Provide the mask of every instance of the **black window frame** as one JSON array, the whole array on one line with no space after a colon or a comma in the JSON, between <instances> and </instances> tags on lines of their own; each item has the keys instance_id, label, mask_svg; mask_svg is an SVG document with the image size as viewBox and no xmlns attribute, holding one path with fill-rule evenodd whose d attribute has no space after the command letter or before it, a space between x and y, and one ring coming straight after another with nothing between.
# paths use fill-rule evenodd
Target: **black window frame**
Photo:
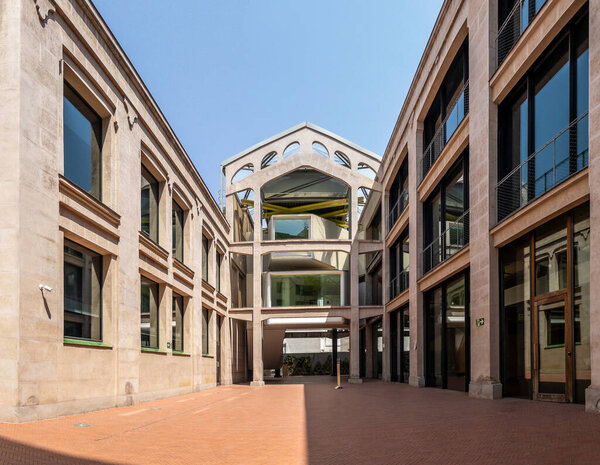
<instances>
[{"instance_id":1,"label":"black window frame","mask_svg":"<svg viewBox=\"0 0 600 465\"><path fill-rule=\"evenodd\" d=\"M148 231L145 230L143 223L144 212L141 205L142 192L145 188L144 186L140 186L140 231L149 239L157 244L159 243L160 237L160 181L142 164L141 166L140 177L143 177L149 185L149 189L151 193L150 201L152 201L151 197L154 196L156 204L156 215L154 231L152 231L153 227L152 214L152 208L149 203L148 214L149 218Z\"/></svg>"},{"instance_id":2,"label":"black window frame","mask_svg":"<svg viewBox=\"0 0 600 465\"><path fill-rule=\"evenodd\" d=\"M185 229L186 215L184 210L174 198L172 201L172 253L173 257L183 263L184 263L185 253ZM179 252L176 246L176 232L179 232L180 236L180 243L181 247ZM177 226L177 220L179 220L180 227Z\"/></svg>"}]
</instances>

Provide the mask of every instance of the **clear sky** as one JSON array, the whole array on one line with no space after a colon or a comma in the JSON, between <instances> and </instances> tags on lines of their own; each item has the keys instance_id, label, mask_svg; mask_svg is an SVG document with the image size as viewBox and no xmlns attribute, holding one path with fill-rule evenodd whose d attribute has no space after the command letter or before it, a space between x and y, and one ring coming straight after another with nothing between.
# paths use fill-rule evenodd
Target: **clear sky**
<instances>
[{"instance_id":1,"label":"clear sky","mask_svg":"<svg viewBox=\"0 0 600 465\"><path fill-rule=\"evenodd\" d=\"M256 143L303 121L309 121L382 155L443 0L306 0L293 2L286 0L94 0L95 4L156 100L217 200L220 186L219 169L220 162Z\"/></svg>"}]
</instances>

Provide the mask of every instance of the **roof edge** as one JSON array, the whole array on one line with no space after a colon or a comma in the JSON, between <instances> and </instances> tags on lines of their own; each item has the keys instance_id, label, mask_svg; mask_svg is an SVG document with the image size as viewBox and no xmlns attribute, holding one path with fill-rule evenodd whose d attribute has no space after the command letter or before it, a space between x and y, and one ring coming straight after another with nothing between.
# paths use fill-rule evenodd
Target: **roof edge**
<instances>
[{"instance_id":1,"label":"roof edge","mask_svg":"<svg viewBox=\"0 0 600 465\"><path fill-rule=\"evenodd\" d=\"M334 133L312 123L305 121L266 139L228 158L221 163L221 167L226 166L239 159L260 148L297 131L304 128L308 128L327 136L337 140L342 143L358 151L380 163L383 160L381 156L350 141Z\"/></svg>"}]
</instances>

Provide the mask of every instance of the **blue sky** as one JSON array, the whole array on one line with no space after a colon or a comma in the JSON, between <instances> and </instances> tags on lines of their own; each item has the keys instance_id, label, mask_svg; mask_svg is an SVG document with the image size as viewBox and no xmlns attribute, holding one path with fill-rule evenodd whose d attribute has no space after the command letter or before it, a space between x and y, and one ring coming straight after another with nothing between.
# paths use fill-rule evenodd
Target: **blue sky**
<instances>
[{"instance_id":1,"label":"blue sky","mask_svg":"<svg viewBox=\"0 0 600 465\"><path fill-rule=\"evenodd\" d=\"M216 198L220 187L219 170L220 162L254 144L303 121L309 121L382 155L443 0L389 0L385 1L327 0L304 1L162 0L95 0L95 4L141 76Z\"/></svg>"}]
</instances>

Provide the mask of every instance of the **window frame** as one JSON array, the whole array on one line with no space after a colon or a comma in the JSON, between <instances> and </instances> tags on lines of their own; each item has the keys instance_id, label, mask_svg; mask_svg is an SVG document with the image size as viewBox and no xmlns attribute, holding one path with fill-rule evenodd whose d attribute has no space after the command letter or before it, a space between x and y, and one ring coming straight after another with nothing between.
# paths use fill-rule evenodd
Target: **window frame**
<instances>
[{"instance_id":1,"label":"window frame","mask_svg":"<svg viewBox=\"0 0 600 465\"><path fill-rule=\"evenodd\" d=\"M63 132L63 175L71 182L79 187L101 203L103 196L103 131L104 120L81 95L67 80L63 80L63 110L62 114ZM91 134L94 135L97 143L98 157L96 170L98 178L97 195L94 194L93 177L94 168L93 157L93 151L89 154L91 159L90 166L90 192L66 175L66 155L67 151L65 145L66 140L65 135L66 126L65 121L65 99L90 123L93 130Z\"/></svg>"},{"instance_id":2,"label":"window frame","mask_svg":"<svg viewBox=\"0 0 600 465\"><path fill-rule=\"evenodd\" d=\"M141 274L140 279L140 346L142 350L160 350L160 284L148 278ZM156 345L154 346L150 345L146 346L142 345L141 339L142 335L141 317L142 311L142 300L141 295L143 283L150 286L150 296L153 296L152 288L156 289L155 290L156 298L156 327L155 331L156 335ZM149 308L150 320L151 318L152 310ZM152 336L152 333L150 333L150 341ZM152 326L149 327L152 329Z\"/></svg>"},{"instance_id":3,"label":"window frame","mask_svg":"<svg viewBox=\"0 0 600 465\"><path fill-rule=\"evenodd\" d=\"M103 310L104 287L105 281L103 278L105 270L104 265L103 255L89 249L69 239L65 238L63 242L63 324L63 338L102 343L104 340L104 317ZM84 254L99 257L98 283L100 289L98 315L97 317L99 321L99 339L80 337L65 334L65 316L66 308L64 301L66 297L65 274L65 256L67 247Z\"/></svg>"},{"instance_id":4,"label":"window frame","mask_svg":"<svg viewBox=\"0 0 600 465\"><path fill-rule=\"evenodd\" d=\"M172 221L172 254L174 258L178 260L182 263L185 263L185 232L186 216L185 211L174 198L172 201L172 213L171 217ZM176 251L176 238L174 233L178 231L180 234L180 251ZM180 225L178 228L175 222L176 219L179 219Z\"/></svg>"},{"instance_id":5,"label":"window frame","mask_svg":"<svg viewBox=\"0 0 600 465\"><path fill-rule=\"evenodd\" d=\"M176 348L175 333L173 330L174 327L171 323L172 328L171 347L172 351L181 353L185 352L185 344L186 340L185 335L185 300L183 296L175 292L172 292L172 323L178 321L173 319L173 314L177 315L176 314L177 310L176 302L180 303L180 311L181 327L179 331L181 340L181 348ZM175 327L179 327L176 324Z\"/></svg>"},{"instance_id":6,"label":"window frame","mask_svg":"<svg viewBox=\"0 0 600 465\"><path fill-rule=\"evenodd\" d=\"M149 232L144 231L142 220L143 218L143 210L141 204L141 197L144 186L140 185L140 231L149 239L159 245L160 235L160 182L144 164L142 163L140 171L140 177L145 179L148 183L150 192L154 194L156 205L155 234L155 238L152 237L152 209L150 203L148 212L149 220ZM148 178L149 178L154 181L152 184ZM150 202L152 199L150 195Z\"/></svg>"}]
</instances>

